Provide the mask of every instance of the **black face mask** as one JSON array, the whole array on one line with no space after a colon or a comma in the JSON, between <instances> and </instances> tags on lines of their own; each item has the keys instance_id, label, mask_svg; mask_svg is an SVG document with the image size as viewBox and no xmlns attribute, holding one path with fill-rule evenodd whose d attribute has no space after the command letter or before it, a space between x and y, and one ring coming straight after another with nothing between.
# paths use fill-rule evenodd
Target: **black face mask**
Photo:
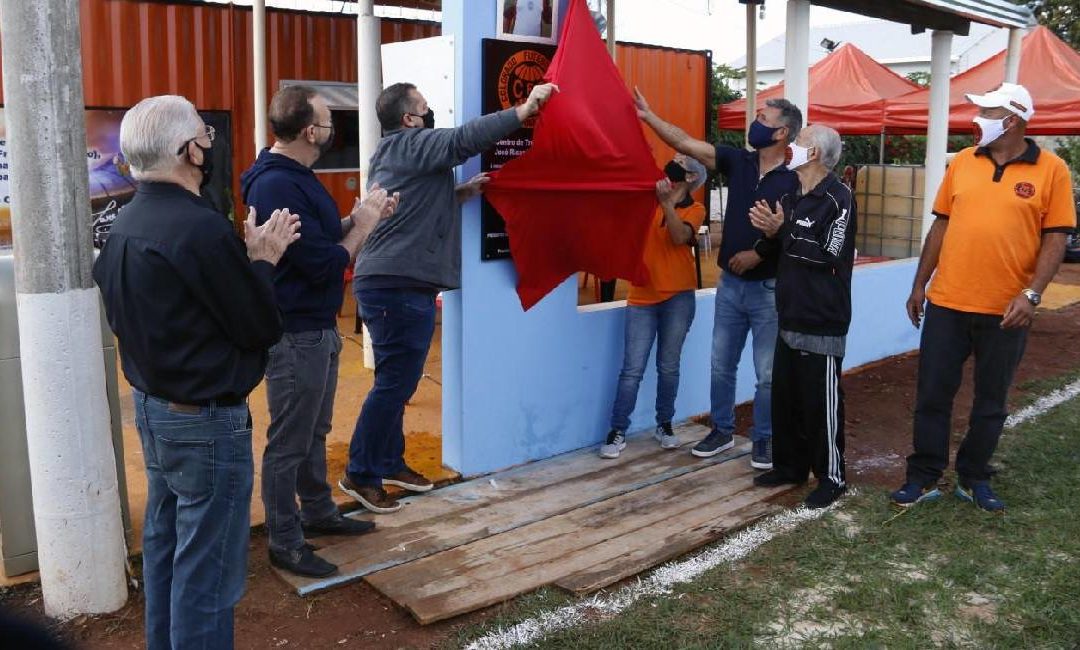
<instances>
[{"instance_id":1,"label":"black face mask","mask_svg":"<svg viewBox=\"0 0 1080 650\"><path fill-rule=\"evenodd\" d=\"M335 136L335 131L331 123L327 140L319 144L319 153L321 157L329 152L333 147Z\"/></svg>"},{"instance_id":2,"label":"black face mask","mask_svg":"<svg viewBox=\"0 0 1080 650\"><path fill-rule=\"evenodd\" d=\"M686 182L686 169L673 160L665 164L664 173L673 183L681 183Z\"/></svg>"},{"instance_id":3,"label":"black face mask","mask_svg":"<svg viewBox=\"0 0 1080 650\"><path fill-rule=\"evenodd\" d=\"M684 167L683 167L673 160L665 165L664 171L669 180L674 183L687 183L687 173ZM688 191L686 196L676 204L676 208L683 208L688 207L693 204L694 200Z\"/></svg>"},{"instance_id":4,"label":"black face mask","mask_svg":"<svg viewBox=\"0 0 1080 650\"><path fill-rule=\"evenodd\" d=\"M202 174L202 178L200 183L200 187L205 187L210 183L214 167L212 154L213 146L203 148L196 140L191 142L203 152L203 161L201 165L196 165L200 170Z\"/></svg>"},{"instance_id":5,"label":"black face mask","mask_svg":"<svg viewBox=\"0 0 1080 650\"><path fill-rule=\"evenodd\" d=\"M423 115L421 117L423 121L424 128L431 129L435 128L435 115L433 110L429 106L429 110Z\"/></svg>"}]
</instances>

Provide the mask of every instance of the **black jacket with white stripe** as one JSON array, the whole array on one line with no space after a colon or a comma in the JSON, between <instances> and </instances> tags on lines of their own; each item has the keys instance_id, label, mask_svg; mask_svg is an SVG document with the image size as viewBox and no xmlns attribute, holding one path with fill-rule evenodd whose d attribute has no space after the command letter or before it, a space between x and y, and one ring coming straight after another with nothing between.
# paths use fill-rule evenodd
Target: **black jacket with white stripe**
<instances>
[{"instance_id":1,"label":"black jacket with white stripe","mask_svg":"<svg viewBox=\"0 0 1080 650\"><path fill-rule=\"evenodd\" d=\"M855 254L856 206L851 191L832 172L807 194L785 195L780 200L785 216L785 222L770 245L781 250L776 286L776 302L780 328L789 331L822 336L841 336L847 334L851 319L851 280Z\"/></svg>"}]
</instances>

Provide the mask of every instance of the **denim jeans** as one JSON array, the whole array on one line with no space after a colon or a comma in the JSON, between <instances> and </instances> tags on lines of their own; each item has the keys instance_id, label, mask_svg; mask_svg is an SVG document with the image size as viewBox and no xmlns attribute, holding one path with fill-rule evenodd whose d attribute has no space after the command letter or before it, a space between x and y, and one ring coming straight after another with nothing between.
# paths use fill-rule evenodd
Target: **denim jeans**
<instances>
[{"instance_id":1,"label":"denim jeans","mask_svg":"<svg viewBox=\"0 0 1080 650\"><path fill-rule=\"evenodd\" d=\"M363 319L370 333L376 366L374 386L369 392L359 415L350 445L348 472L351 481L358 486L382 487L382 478L394 475L405 469L403 419L405 404L413 395L423 374L424 365L434 332L436 311L435 292L411 289L362 289L355 292Z\"/></svg>"},{"instance_id":2,"label":"denim jeans","mask_svg":"<svg viewBox=\"0 0 1080 650\"><path fill-rule=\"evenodd\" d=\"M610 427L626 432L630 425L630 418L635 406L639 388L654 341L658 341L656 361L657 370L656 423L671 422L674 416L680 373L680 361L683 344L694 317L696 307L695 292L686 290L658 304L643 306L630 306L626 307L624 363L620 373Z\"/></svg>"},{"instance_id":3,"label":"denim jeans","mask_svg":"<svg viewBox=\"0 0 1080 650\"><path fill-rule=\"evenodd\" d=\"M955 466L958 475L968 481L985 481L991 478L989 464L1000 438L1007 415L1007 397L1015 372L1024 353L1028 332L1028 328L1004 330L1000 326L1002 316L962 312L927 303L921 338L913 439L914 449L907 462L907 480L923 486L932 484L940 478L948 465L953 403L961 383L964 363L974 354L974 396L967 433L956 454Z\"/></svg>"},{"instance_id":4,"label":"denim jeans","mask_svg":"<svg viewBox=\"0 0 1080 650\"><path fill-rule=\"evenodd\" d=\"M337 512L327 480L326 438L331 428L342 341L335 328L284 334L281 340L270 349L266 380L270 419L267 444L262 463L262 491L270 548L281 551L295 550L304 544L301 521L312 522L327 518Z\"/></svg>"},{"instance_id":5,"label":"denim jeans","mask_svg":"<svg viewBox=\"0 0 1080 650\"><path fill-rule=\"evenodd\" d=\"M233 609L243 594L246 575L250 520L250 503L254 476L250 414L246 403L235 406L179 407L134 389L136 424L142 443L148 483L148 494L143 536L143 571L146 605L146 640L148 650L228 649L233 647Z\"/></svg>"},{"instance_id":6,"label":"denim jeans","mask_svg":"<svg viewBox=\"0 0 1080 650\"><path fill-rule=\"evenodd\" d=\"M734 409L738 363L742 355L748 333L752 333L753 358L756 375L756 387L753 405L753 428L750 436L754 442L771 439L772 433L771 396L773 359L778 331L778 319L775 304L775 279L760 281L746 281L734 274L724 272L717 287L711 360L711 417L714 429L733 434L735 428Z\"/></svg>"}]
</instances>

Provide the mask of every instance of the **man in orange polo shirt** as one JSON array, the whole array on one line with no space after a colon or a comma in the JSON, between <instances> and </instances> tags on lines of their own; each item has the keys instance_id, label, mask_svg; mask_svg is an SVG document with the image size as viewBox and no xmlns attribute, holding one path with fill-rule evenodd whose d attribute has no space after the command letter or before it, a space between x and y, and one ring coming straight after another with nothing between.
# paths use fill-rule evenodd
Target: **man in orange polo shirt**
<instances>
[{"instance_id":1,"label":"man in orange polo shirt","mask_svg":"<svg viewBox=\"0 0 1080 650\"><path fill-rule=\"evenodd\" d=\"M894 504L905 507L941 496L937 484L948 464L952 408L967 357L975 355L975 395L967 433L956 454L957 496L989 512L1003 512L1005 505L990 488L990 462L1007 416L1007 395L1041 296L1063 260L1066 236L1077 224L1070 175L1063 160L1024 136L1035 109L1029 93L1023 86L1007 83L987 94L966 96L980 108L975 121L977 146L960 151L949 166L933 207L936 218L925 243L906 311L917 328L924 315L914 425L914 453L908 457L906 484L891 495ZM923 291L933 275L928 294Z\"/></svg>"},{"instance_id":2,"label":"man in orange polo shirt","mask_svg":"<svg viewBox=\"0 0 1080 650\"><path fill-rule=\"evenodd\" d=\"M628 296L626 312L624 364L619 377L610 430L599 452L602 458L617 458L626 445L626 435L653 342L658 340L656 363L657 369L656 426L654 437L665 450L679 448L679 441L672 428L679 377L681 350L695 313L696 272L691 245L705 217L705 206L694 201L691 193L705 182L708 173L701 163L679 153L665 168L666 178L657 183L657 195L660 205L646 243L645 262L650 274L650 282L643 286L633 285Z\"/></svg>"}]
</instances>

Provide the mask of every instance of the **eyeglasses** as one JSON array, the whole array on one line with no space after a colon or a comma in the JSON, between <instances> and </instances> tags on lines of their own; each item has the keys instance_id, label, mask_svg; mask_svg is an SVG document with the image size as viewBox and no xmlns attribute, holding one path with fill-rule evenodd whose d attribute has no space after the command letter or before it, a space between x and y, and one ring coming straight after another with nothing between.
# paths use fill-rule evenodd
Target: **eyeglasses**
<instances>
[{"instance_id":1,"label":"eyeglasses","mask_svg":"<svg viewBox=\"0 0 1080 650\"><path fill-rule=\"evenodd\" d=\"M215 140L216 130L211 125L205 125L205 134L191 138L183 142L183 144L177 149L177 155L182 155L187 147L191 142L195 141L205 136L211 144Z\"/></svg>"},{"instance_id":2,"label":"eyeglasses","mask_svg":"<svg viewBox=\"0 0 1080 650\"><path fill-rule=\"evenodd\" d=\"M328 125L314 124L314 122L311 126L319 128L334 129L333 124Z\"/></svg>"}]
</instances>

